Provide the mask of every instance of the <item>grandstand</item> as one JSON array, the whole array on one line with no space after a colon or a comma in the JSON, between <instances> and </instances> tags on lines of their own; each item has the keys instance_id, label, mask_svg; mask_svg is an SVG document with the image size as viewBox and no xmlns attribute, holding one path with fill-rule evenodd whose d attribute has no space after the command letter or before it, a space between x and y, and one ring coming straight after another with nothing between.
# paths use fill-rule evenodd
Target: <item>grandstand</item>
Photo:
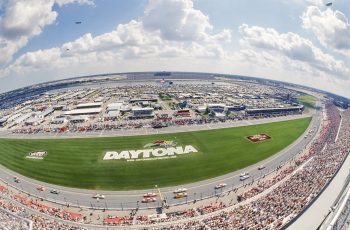
<instances>
[{"instance_id":1,"label":"grandstand","mask_svg":"<svg viewBox=\"0 0 350 230\"><path fill-rule=\"evenodd\" d=\"M31 230L33 229L32 225L32 221L29 220L19 216L16 213L16 208L13 206L9 206L5 205L3 201L0 198L0 229L5 230ZM11 212L3 208L8 208L14 210L14 212Z\"/></svg>"},{"instance_id":2,"label":"grandstand","mask_svg":"<svg viewBox=\"0 0 350 230\"><path fill-rule=\"evenodd\" d=\"M333 105L327 103L326 108L327 116L316 138L307 149L287 164L276 169L276 173L269 177L263 178L243 192L226 193L226 197L237 195L241 197L240 202L232 204L220 201L202 205L179 212L167 212L155 217L151 215L142 215L135 213L129 216L115 215L98 220L101 226L132 226L136 228L170 229L280 229L288 227L292 222L300 216L328 185L331 179L337 172L349 154L350 144L347 140L350 133L350 110L341 112ZM23 216L33 221L34 229L43 229L47 226L54 226L63 229L78 229L89 228L89 222L83 213L76 213L62 209L45 207L39 202L33 202L22 196L6 192L3 188L1 194L9 198L3 199L1 207L9 212L19 213ZM332 229L346 229L349 213L349 199L347 198L340 212ZM44 217L37 213L25 214L23 206L30 210L38 210L45 213ZM61 217L64 221L64 225L56 219ZM76 227L78 222L81 227Z\"/></svg>"},{"instance_id":3,"label":"grandstand","mask_svg":"<svg viewBox=\"0 0 350 230\"><path fill-rule=\"evenodd\" d=\"M300 113L304 110L304 106L302 105L300 106L296 106L284 108L272 108L254 109L247 109L246 112L247 116L260 116L262 117L266 115L279 115L296 114Z\"/></svg>"}]
</instances>

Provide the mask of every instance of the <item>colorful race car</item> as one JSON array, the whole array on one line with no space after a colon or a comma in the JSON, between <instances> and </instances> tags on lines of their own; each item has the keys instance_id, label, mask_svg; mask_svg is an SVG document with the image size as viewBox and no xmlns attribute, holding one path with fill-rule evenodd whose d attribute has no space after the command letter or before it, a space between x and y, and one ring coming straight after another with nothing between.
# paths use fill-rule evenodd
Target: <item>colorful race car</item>
<instances>
[{"instance_id":1,"label":"colorful race car","mask_svg":"<svg viewBox=\"0 0 350 230\"><path fill-rule=\"evenodd\" d=\"M246 174L248 175L240 176L240 181L243 181L251 177L249 176L251 175Z\"/></svg>"},{"instance_id":2,"label":"colorful race car","mask_svg":"<svg viewBox=\"0 0 350 230\"><path fill-rule=\"evenodd\" d=\"M45 191L45 188L42 186L40 186L36 188L38 191Z\"/></svg>"},{"instance_id":3,"label":"colorful race car","mask_svg":"<svg viewBox=\"0 0 350 230\"><path fill-rule=\"evenodd\" d=\"M180 193L176 193L174 197L176 199L178 199L183 198L188 196L186 192L178 192Z\"/></svg>"},{"instance_id":4,"label":"colorful race car","mask_svg":"<svg viewBox=\"0 0 350 230\"><path fill-rule=\"evenodd\" d=\"M59 191L55 189L52 189L51 191L50 189L50 193L58 195L59 193Z\"/></svg>"},{"instance_id":5,"label":"colorful race car","mask_svg":"<svg viewBox=\"0 0 350 230\"><path fill-rule=\"evenodd\" d=\"M227 184L225 183L221 183L217 185L216 184L215 189L219 189L227 186Z\"/></svg>"},{"instance_id":6,"label":"colorful race car","mask_svg":"<svg viewBox=\"0 0 350 230\"><path fill-rule=\"evenodd\" d=\"M175 190L174 189L174 193L182 193L187 192L187 189L185 188L179 188Z\"/></svg>"},{"instance_id":7,"label":"colorful race car","mask_svg":"<svg viewBox=\"0 0 350 230\"><path fill-rule=\"evenodd\" d=\"M103 199L106 197L103 195L99 194L95 194L93 197L93 198L98 199Z\"/></svg>"},{"instance_id":8,"label":"colorful race car","mask_svg":"<svg viewBox=\"0 0 350 230\"><path fill-rule=\"evenodd\" d=\"M148 198L143 198L142 201L142 203L149 203L156 202L156 198L152 197L146 197Z\"/></svg>"},{"instance_id":9,"label":"colorful race car","mask_svg":"<svg viewBox=\"0 0 350 230\"><path fill-rule=\"evenodd\" d=\"M258 170L261 170L265 168L265 166L264 165L260 165L258 168Z\"/></svg>"},{"instance_id":10,"label":"colorful race car","mask_svg":"<svg viewBox=\"0 0 350 230\"><path fill-rule=\"evenodd\" d=\"M155 197L158 195L155 193L145 193L147 194L143 194L143 197L147 198L148 197Z\"/></svg>"}]
</instances>

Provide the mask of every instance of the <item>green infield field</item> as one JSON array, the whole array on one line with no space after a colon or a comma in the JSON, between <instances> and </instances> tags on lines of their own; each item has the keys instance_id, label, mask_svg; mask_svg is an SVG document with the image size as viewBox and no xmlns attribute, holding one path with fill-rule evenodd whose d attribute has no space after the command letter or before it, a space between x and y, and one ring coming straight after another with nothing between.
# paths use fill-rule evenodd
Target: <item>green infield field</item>
<instances>
[{"instance_id":1,"label":"green infield field","mask_svg":"<svg viewBox=\"0 0 350 230\"><path fill-rule=\"evenodd\" d=\"M259 125L203 131L169 134L143 136L72 139L0 139L0 163L5 166L23 175L50 183L71 187L94 189L119 190L151 188L156 184L163 187L197 181L210 178L228 173L258 162L278 152L296 140L306 130L312 118L304 118L295 120ZM144 145L159 139L166 140L176 140L178 146L192 145L197 149L198 153L184 154L171 159L130 162L123 160L103 160L106 151L119 151L137 149L144 149ZM29 152L40 150L48 152L47 156L42 160L25 158ZM255 143L250 141L245 137L256 134L267 134L272 139Z\"/></svg>"},{"instance_id":2,"label":"green infield field","mask_svg":"<svg viewBox=\"0 0 350 230\"><path fill-rule=\"evenodd\" d=\"M316 102L317 99L313 96L306 94L302 94L304 95L299 96L297 99L299 103L304 105L309 108L315 108Z\"/></svg>"}]
</instances>

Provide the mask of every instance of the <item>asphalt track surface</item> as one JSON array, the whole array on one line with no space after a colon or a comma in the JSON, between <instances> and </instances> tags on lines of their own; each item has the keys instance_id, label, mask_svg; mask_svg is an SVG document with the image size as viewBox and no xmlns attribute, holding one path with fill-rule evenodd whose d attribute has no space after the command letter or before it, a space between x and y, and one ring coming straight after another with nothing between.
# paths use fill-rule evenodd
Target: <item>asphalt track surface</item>
<instances>
[{"instance_id":1,"label":"asphalt track surface","mask_svg":"<svg viewBox=\"0 0 350 230\"><path fill-rule=\"evenodd\" d=\"M243 169L225 175L202 181L175 187L160 188L162 195L166 198L169 205L178 205L197 200L215 196L256 180L263 175L273 171L279 166L283 164L288 163L305 148L315 136L320 126L322 119L322 111L315 111L311 114L313 118L308 128L303 135L299 137L296 141L286 148L278 153L256 164ZM25 177L5 168L6 167L0 166L0 179L7 184L34 196L53 202L68 205L97 209L128 210L137 208L144 209L160 207L161 202L158 195L157 202L151 203L141 203L143 193L151 192L157 192L157 189L126 191L102 191L78 189L63 187L42 182ZM304 117L305 115L300 116L284 117L269 119L243 121L230 124L212 124L201 126L191 126L183 128L172 127L171 129L157 130L145 130L141 133L140 130L132 130L124 132L120 132L120 135L144 134L145 135L158 133L179 132L216 128L251 125L273 122ZM174 199L173 191L178 187L187 188L188 198ZM239 180L239 175L243 172L248 172L251 177L243 182ZM105 199L97 200L91 197L96 193L105 195ZM214 186L220 183L227 183L226 187L215 191ZM51 189L56 189L61 192L57 195L49 193ZM37 190L37 186L42 186L47 189L41 192ZM12 177L19 176L20 182L16 183ZM70 136L66 135L62 137L86 137L86 135L80 136L76 135ZM258 165L264 165L266 169L258 170ZM118 136L114 133L106 133L102 136L109 135ZM315 130L305 138L305 136L311 129ZM23 138L19 136L11 136L14 138ZM26 138L31 137L26 134ZM154 185L158 184L155 180ZM39 138L37 136L32 138Z\"/></svg>"}]
</instances>

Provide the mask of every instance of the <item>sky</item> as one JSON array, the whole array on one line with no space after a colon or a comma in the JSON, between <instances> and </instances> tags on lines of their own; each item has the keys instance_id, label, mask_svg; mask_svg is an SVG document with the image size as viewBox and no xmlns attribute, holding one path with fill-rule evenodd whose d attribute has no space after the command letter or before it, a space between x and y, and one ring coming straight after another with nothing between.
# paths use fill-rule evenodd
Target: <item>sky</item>
<instances>
[{"instance_id":1,"label":"sky","mask_svg":"<svg viewBox=\"0 0 350 230\"><path fill-rule=\"evenodd\" d=\"M146 71L190 71L245 75L289 82L318 88L350 98L350 0L249 0L113 0L0 0L0 93L21 87L42 82L100 73ZM331 7L325 5L332 1Z\"/></svg>"}]
</instances>

